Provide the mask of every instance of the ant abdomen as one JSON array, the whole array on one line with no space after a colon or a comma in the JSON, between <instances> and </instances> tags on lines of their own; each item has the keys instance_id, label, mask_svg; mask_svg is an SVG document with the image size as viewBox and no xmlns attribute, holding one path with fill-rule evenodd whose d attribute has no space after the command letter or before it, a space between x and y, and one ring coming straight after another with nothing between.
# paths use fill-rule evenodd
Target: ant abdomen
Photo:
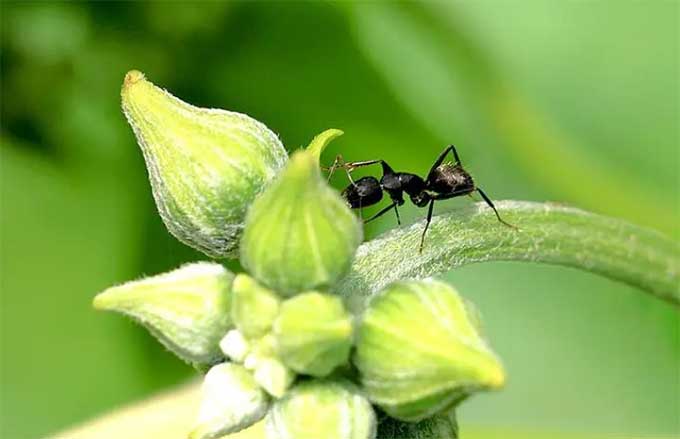
<instances>
[{"instance_id":1,"label":"ant abdomen","mask_svg":"<svg viewBox=\"0 0 680 439\"><path fill-rule=\"evenodd\" d=\"M443 194L453 194L460 195L466 193L473 192L475 188L474 182L471 176L461 166L447 163L432 170L428 178L427 184L429 189L435 192Z\"/></svg>"}]
</instances>

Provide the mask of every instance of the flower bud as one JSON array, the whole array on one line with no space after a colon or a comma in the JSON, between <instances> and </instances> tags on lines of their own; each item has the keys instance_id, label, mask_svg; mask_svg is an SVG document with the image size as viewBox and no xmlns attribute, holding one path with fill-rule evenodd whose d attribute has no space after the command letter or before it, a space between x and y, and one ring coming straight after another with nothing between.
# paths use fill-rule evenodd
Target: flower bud
<instances>
[{"instance_id":1,"label":"flower bud","mask_svg":"<svg viewBox=\"0 0 680 439\"><path fill-rule=\"evenodd\" d=\"M227 358L238 363L243 363L250 349L250 345L240 331L236 329L232 329L223 337L219 344L221 350Z\"/></svg>"},{"instance_id":2,"label":"flower bud","mask_svg":"<svg viewBox=\"0 0 680 439\"><path fill-rule=\"evenodd\" d=\"M360 394L356 388L349 383L337 381L323 380L325 381L309 381L297 385L280 400L274 403L272 409L266 419L266 439L374 439L376 434L376 420L374 411L368 400Z\"/></svg>"},{"instance_id":3,"label":"flower bud","mask_svg":"<svg viewBox=\"0 0 680 439\"><path fill-rule=\"evenodd\" d=\"M268 397L259 387L250 373L242 366L230 363L222 363L211 368L204 378L202 389L202 399L195 429L189 434L189 439L211 439L239 431L252 425L261 419L266 415L269 405Z\"/></svg>"},{"instance_id":4,"label":"flower bud","mask_svg":"<svg viewBox=\"0 0 680 439\"><path fill-rule=\"evenodd\" d=\"M328 375L338 366L347 363L352 342L352 321L350 316L345 310L340 297L313 292L298 295L283 302L280 313L274 324L274 335L276 339L276 345L279 356L285 364L298 373L320 377Z\"/></svg>"},{"instance_id":5,"label":"flower bud","mask_svg":"<svg viewBox=\"0 0 680 439\"><path fill-rule=\"evenodd\" d=\"M296 376L294 372L285 365L281 361L276 354L275 345L276 342L272 334L268 334L253 342L252 347L246 356L243 363L246 369L253 371L256 382L271 395L278 398L282 396L285 392L292 384Z\"/></svg>"},{"instance_id":6,"label":"flower bud","mask_svg":"<svg viewBox=\"0 0 680 439\"><path fill-rule=\"evenodd\" d=\"M255 197L282 168L287 158L286 151L276 135L263 124L243 114L223 110L199 108L184 102L152 84L139 71L129 71L125 77L121 93L123 111L133 129L145 159L154 196L159 212L169 231L181 241L213 257L235 256L246 212Z\"/></svg>"},{"instance_id":7,"label":"flower bud","mask_svg":"<svg viewBox=\"0 0 680 439\"><path fill-rule=\"evenodd\" d=\"M133 318L143 325L169 349L185 361L194 364L213 364L222 357L219 347L220 340L231 327L230 308L230 291L233 275L219 264L202 262L186 265L167 273L127 283L109 288L95 297L93 304L96 309L117 311Z\"/></svg>"},{"instance_id":8,"label":"flower bud","mask_svg":"<svg viewBox=\"0 0 680 439\"><path fill-rule=\"evenodd\" d=\"M286 296L332 284L347 271L355 252L362 238L361 224L336 191L332 189L320 175L318 162L311 151L298 151L291 158L288 165L277 180L253 203L246 219L246 227L241 244L241 262L255 278L269 287Z\"/></svg>"},{"instance_id":9,"label":"flower bud","mask_svg":"<svg viewBox=\"0 0 680 439\"><path fill-rule=\"evenodd\" d=\"M256 381L267 393L276 398L281 398L292 384L296 376L294 372L281 362L278 358L272 357L264 357L258 361L254 370L254 377Z\"/></svg>"},{"instance_id":10,"label":"flower bud","mask_svg":"<svg viewBox=\"0 0 680 439\"><path fill-rule=\"evenodd\" d=\"M361 374L361 380L369 398L394 418L407 421L418 421L450 407L474 391L500 388L504 382L504 371L498 359L480 336L463 301L452 287L442 282L431 280L400 282L390 285L371 301L364 314L358 333L356 354L354 361Z\"/></svg>"},{"instance_id":11,"label":"flower bud","mask_svg":"<svg viewBox=\"0 0 680 439\"><path fill-rule=\"evenodd\" d=\"M241 333L247 338L254 338L263 336L270 330L279 310L280 299L273 291L261 286L253 279L249 276L244 274L238 274L234 280L232 288L232 299L231 312L234 323Z\"/></svg>"}]
</instances>

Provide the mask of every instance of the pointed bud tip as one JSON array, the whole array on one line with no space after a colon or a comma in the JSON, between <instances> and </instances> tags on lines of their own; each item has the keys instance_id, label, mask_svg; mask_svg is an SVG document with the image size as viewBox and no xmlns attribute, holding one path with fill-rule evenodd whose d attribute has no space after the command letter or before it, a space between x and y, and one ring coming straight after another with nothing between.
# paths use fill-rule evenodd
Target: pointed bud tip
<instances>
[{"instance_id":1,"label":"pointed bud tip","mask_svg":"<svg viewBox=\"0 0 680 439\"><path fill-rule=\"evenodd\" d=\"M494 390L501 389L505 384L506 378L505 371L499 361L496 367L490 371L486 384L490 390Z\"/></svg>"},{"instance_id":2,"label":"pointed bud tip","mask_svg":"<svg viewBox=\"0 0 680 439\"><path fill-rule=\"evenodd\" d=\"M123 85L123 89L126 89L133 85L141 80L145 80L145 75L141 72L137 70L131 70L125 74Z\"/></svg>"},{"instance_id":3,"label":"pointed bud tip","mask_svg":"<svg viewBox=\"0 0 680 439\"><path fill-rule=\"evenodd\" d=\"M92 303L94 309L102 311L109 310L112 308L112 303L113 303L111 299L112 295L111 291L116 289L116 287L112 287L100 293L95 296Z\"/></svg>"},{"instance_id":4,"label":"pointed bud tip","mask_svg":"<svg viewBox=\"0 0 680 439\"><path fill-rule=\"evenodd\" d=\"M312 154L315 158L318 161L322 152L331 141L336 138L344 134L343 130L335 129L329 129L317 135L312 141L306 150Z\"/></svg>"}]
</instances>

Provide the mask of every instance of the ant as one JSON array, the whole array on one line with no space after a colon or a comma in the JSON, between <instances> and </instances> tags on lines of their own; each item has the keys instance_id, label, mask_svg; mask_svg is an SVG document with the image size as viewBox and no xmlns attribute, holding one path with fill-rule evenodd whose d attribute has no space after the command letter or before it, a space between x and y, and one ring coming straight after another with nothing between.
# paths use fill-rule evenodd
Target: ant
<instances>
[{"instance_id":1,"label":"ant","mask_svg":"<svg viewBox=\"0 0 680 439\"><path fill-rule=\"evenodd\" d=\"M448 199L464 195L470 195L475 191L479 193L488 206L492 208L499 222L514 229L518 229L502 219L493 203L481 188L477 187L469 173L463 168L458 154L454 145L449 145L439 156L432 166L425 180L414 174L403 172L396 172L383 160L375 160L355 162L345 162L339 154L330 168L323 168L329 172L329 180L335 170L339 168L344 168L351 183L340 193L352 209L359 209L376 204L383 198L383 191L387 193L393 202L363 222L367 223L381 216L390 210L394 209L398 224L401 225L398 208L405 203L403 196L404 191L409 196L412 203L418 207L429 205L425 228L421 237L419 252L422 253L425 237L431 221L435 201ZM372 176L363 177L355 181L351 177L350 172L357 168L377 164L382 165L383 177L379 180ZM443 163L449 151L453 156L455 163Z\"/></svg>"}]
</instances>

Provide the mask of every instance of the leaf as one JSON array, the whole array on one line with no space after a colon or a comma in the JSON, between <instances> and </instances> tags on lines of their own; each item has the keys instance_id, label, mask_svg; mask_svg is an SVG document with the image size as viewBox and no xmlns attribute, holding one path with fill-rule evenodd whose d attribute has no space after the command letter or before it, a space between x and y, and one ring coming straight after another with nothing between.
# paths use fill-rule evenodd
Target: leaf
<instances>
[{"instance_id":1,"label":"leaf","mask_svg":"<svg viewBox=\"0 0 680 439\"><path fill-rule=\"evenodd\" d=\"M488 261L516 261L535 262L572 267L592 272L639 288L676 305L680 304L680 249L677 244L657 232L616 219L590 213L579 209L556 204L515 201L505 201L496 203L501 215L509 222L518 226L520 230L513 230L499 223L486 205L481 203L433 217L426 239L423 253L419 254L418 247L424 224L423 220L405 228L393 230L360 246L350 272L334 289L346 298L350 311L361 312L370 297L389 283L406 278L422 278L446 272L453 268L472 263Z\"/></svg>"}]
</instances>

